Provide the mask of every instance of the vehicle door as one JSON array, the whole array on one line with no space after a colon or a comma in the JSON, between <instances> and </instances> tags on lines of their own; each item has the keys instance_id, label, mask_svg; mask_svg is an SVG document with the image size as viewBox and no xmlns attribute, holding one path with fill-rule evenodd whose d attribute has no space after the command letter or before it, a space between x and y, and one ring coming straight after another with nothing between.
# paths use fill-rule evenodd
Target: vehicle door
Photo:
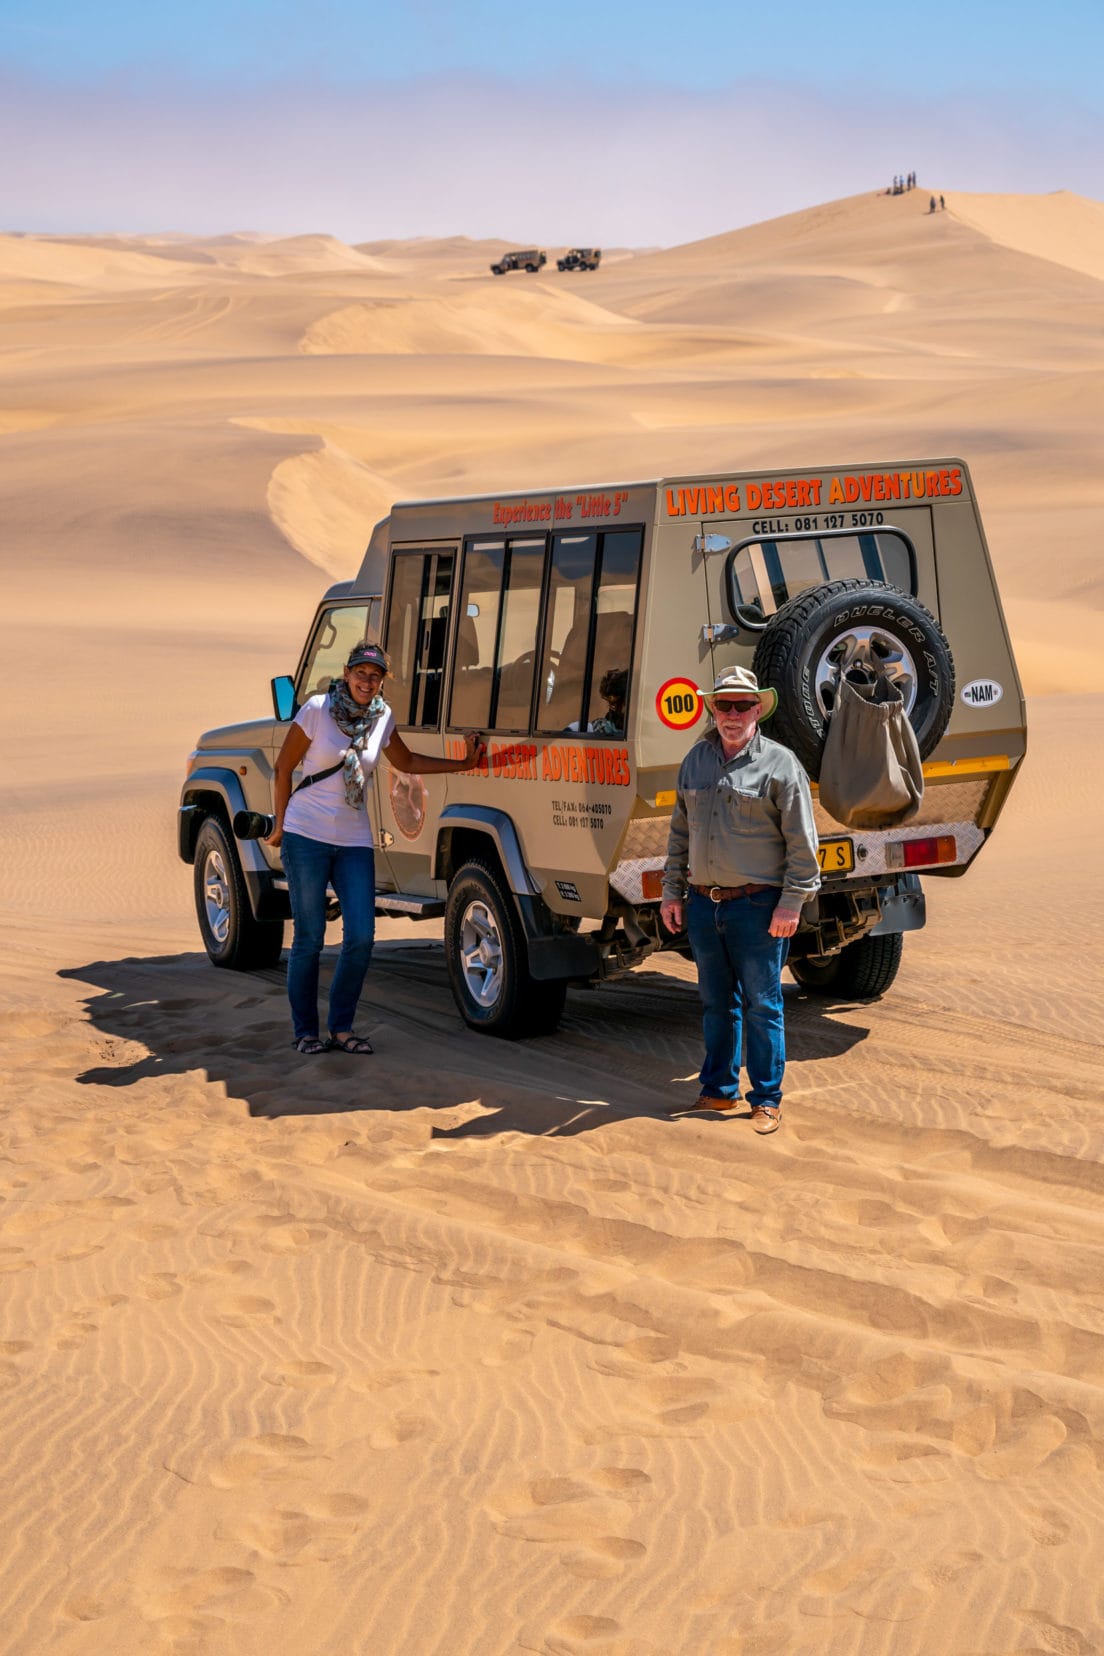
<instances>
[{"instance_id":1,"label":"vehicle door","mask_svg":"<svg viewBox=\"0 0 1104 1656\"><path fill-rule=\"evenodd\" d=\"M314 618L294 679L294 703L285 719L274 718L269 722L263 743L268 765L260 796L249 801L251 807L267 813L272 809L273 772L276 759L296 711L311 697L327 690L335 677L339 677L353 645L365 639L378 641L382 599L378 596L359 596L324 601ZM274 869L280 866L279 853L262 844L261 851ZM369 808L375 833L376 819L370 799ZM295 774L297 781L302 773L301 768Z\"/></svg>"},{"instance_id":2,"label":"vehicle door","mask_svg":"<svg viewBox=\"0 0 1104 1656\"><path fill-rule=\"evenodd\" d=\"M410 750L443 755L444 692L458 543L395 547L392 554L384 642L393 666L387 694L395 715L397 727ZM376 773L379 821L382 833L377 861L377 880L382 889L429 895L434 892L433 865L435 850L433 829L444 805L446 778L442 773L425 776L400 772L383 759Z\"/></svg>"}]
</instances>

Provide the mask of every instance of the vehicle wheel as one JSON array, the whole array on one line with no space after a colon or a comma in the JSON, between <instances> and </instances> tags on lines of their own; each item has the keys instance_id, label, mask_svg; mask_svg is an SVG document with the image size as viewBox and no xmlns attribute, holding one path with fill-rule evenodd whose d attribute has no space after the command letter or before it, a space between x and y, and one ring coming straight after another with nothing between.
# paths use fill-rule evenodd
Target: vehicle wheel
<instances>
[{"instance_id":1,"label":"vehicle wheel","mask_svg":"<svg viewBox=\"0 0 1104 1656\"><path fill-rule=\"evenodd\" d=\"M770 722L768 734L794 751L812 778L817 780L827 727L835 699L834 682L838 671L859 694L871 698L878 676L884 676L899 689L923 759L929 756L941 740L953 710L955 676L950 648L936 620L919 601L883 582L846 578L815 588L784 605L768 622L752 661L759 683L777 690L780 703Z\"/></svg>"},{"instance_id":2,"label":"vehicle wheel","mask_svg":"<svg viewBox=\"0 0 1104 1656\"><path fill-rule=\"evenodd\" d=\"M499 874L487 864L476 858L460 867L449 888L444 931L446 958L451 988L459 1010L466 1023L475 1030L509 1039L551 1033L560 1022L566 995L566 984L563 980L536 981L529 974L525 936L511 895L504 887Z\"/></svg>"},{"instance_id":3,"label":"vehicle wheel","mask_svg":"<svg viewBox=\"0 0 1104 1656\"><path fill-rule=\"evenodd\" d=\"M531 263L526 263L525 269L527 273L536 273L538 269L538 265Z\"/></svg>"},{"instance_id":4,"label":"vehicle wheel","mask_svg":"<svg viewBox=\"0 0 1104 1656\"><path fill-rule=\"evenodd\" d=\"M194 893L199 928L206 952L214 965L239 971L271 966L278 962L283 942L283 921L258 921L252 913L236 850L226 829L216 817L206 817L198 833L194 865Z\"/></svg>"},{"instance_id":5,"label":"vehicle wheel","mask_svg":"<svg viewBox=\"0 0 1104 1656\"><path fill-rule=\"evenodd\" d=\"M807 990L847 1001L870 1000L883 994L894 981L902 958L903 938L900 933L864 937L844 947L837 955L821 958L810 957L789 961L790 971L797 982Z\"/></svg>"}]
</instances>

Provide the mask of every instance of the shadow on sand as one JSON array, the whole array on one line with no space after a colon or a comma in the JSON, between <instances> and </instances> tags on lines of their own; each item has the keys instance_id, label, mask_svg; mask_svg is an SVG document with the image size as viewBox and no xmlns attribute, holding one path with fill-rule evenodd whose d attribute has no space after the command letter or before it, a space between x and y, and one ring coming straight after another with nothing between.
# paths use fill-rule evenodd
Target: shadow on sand
<instances>
[{"instance_id":1,"label":"shadow on sand","mask_svg":"<svg viewBox=\"0 0 1104 1656\"><path fill-rule=\"evenodd\" d=\"M485 1137L507 1132L570 1137L632 1116L666 1120L672 1106L695 1096L701 1052L700 1009L693 981L658 970L641 969L597 990L571 988L563 1021L556 1034L533 1041L503 1042L476 1035L461 1023L448 988L443 949L437 940L379 942L360 1007L358 1029L372 1037L376 1056L301 1057L291 1048L283 966L247 975L215 970L203 954L100 960L58 974L92 988L84 1003L109 1061L76 1077L85 1085L129 1087L145 1080L199 1074L244 1101L253 1117L322 1116L351 1112L395 1113L428 1106L443 1111L478 1100L483 1110L463 1122L431 1129L435 1138ZM867 1037L869 1028L855 1022L856 1007L838 1009L787 984L785 997L789 1058L830 1062ZM328 950L323 962L323 994L337 950ZM749 1117L694 1118L722 1127Z\"/></svg>"}]
</instances>

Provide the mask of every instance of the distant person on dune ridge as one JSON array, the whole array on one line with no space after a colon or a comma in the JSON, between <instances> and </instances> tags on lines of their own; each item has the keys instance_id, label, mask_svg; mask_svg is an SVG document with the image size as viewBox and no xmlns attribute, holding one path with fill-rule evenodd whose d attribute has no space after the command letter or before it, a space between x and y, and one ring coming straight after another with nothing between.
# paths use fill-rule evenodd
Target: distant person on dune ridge
<instances>
[{"instance_id":1,"label":"distant person on dune ridge","mask_svg":"<svg viewBox=\"0 0 1104 1656\"><path fill-rule=\"evenodd\" d=\"M933 215L936 210L936 199L934 195L930 197L929 209L929 213Z\"/></svg>"},{"instance_id":2,"label":"distant person on dune ridge","mask_svg":"<svg viewBox=\"0 0 1104 1656\"><path fill-rule=\"evenodd\" d=\"M365 640L352 648L342 675L326 692L310 698L299 711L285 739L275 766L275 826L265 843L281 849L293 917L293 939L286 977L296 1051L310 1057L330 1050L359 1055L372 1054L371 1040L354 1032L353 1022L373 949L375 918L374 844L366 797L382 752L397 771L420 774L462 771L478 761L484 748L480 736L467 732L465 757L456 760L410 751L397 731L394 715L381 693L390 669L389 657L378 644ZM329 990L329 1041L319 1039L318 990L320 956L325 937L327 894L331 885L342 907L343 943ZM292 773L309 754L315 768L292 790Z\"/></svg>"}]
</instances>

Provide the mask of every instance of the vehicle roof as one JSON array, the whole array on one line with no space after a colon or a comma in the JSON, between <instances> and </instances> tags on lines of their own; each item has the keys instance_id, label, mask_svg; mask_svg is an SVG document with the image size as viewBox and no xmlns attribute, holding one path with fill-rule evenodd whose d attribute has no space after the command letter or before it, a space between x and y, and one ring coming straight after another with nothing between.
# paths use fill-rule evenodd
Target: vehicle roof
<instances>
[{"instance_id":1,"label":"vehicle roof","mask_svg":"<svg viewBox=\"0 0 1104 1656\"><path fill-rule=\"evenodd\" d=\"M918 458L854 462L836 461L822 464L759 466L727 470L717 469L706 472L676 472L656 477L606 479L581 483L550 483L514 490L491 490L466 495L429 497L395 501L390 511L449 505L464 505L488 500L501 501L553 494L592 493L614 489L662 488L670 484L709 484L723 478L769 478L893 470L928 470L953 466L961 468L969 476L967 463L956 455L929 456Z\"/></svg>"}]
</instances>

